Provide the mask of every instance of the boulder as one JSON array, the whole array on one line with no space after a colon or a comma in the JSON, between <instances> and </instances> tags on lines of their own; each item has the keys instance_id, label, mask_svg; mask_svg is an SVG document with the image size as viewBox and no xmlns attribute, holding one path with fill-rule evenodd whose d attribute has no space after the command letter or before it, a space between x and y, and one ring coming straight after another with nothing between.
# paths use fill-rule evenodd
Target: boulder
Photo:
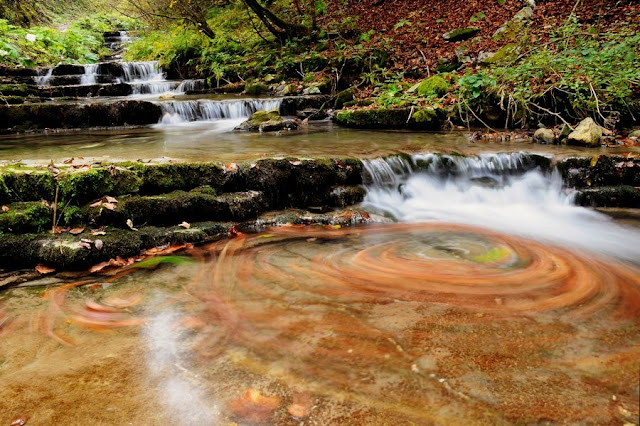
<instances>
[{"instance_id":1,"label":"boulder","mask_svg":"<svg viewBox=\"0 0 640 426\"><path fill-rule=\"evenodd\" d=\"M322 93L320 89L317 85L313 85L308 87L303 90L303 95L317 95Z\"/></svg>"},{"instance_id":2,"label":"boulder","mask_svg":"<svg viewBox=\"0 0 640 426\"><path fill-rule=\"evenodd\" d=\"M445 79L438 75L434 75L411 87L408 91L410 93L416 92L420 97L436 96L440 97L445 95L449 90L449 83Z\"/></svg>"},{"instance_id":3,"label":"boulder","mask_svg":"<svg viewBox=\"0 0 640 426\"><path fill-rule=\"evenodd\" d=\"M354 100L355 90L354 88L351 88L344 90L337 93L334 105L335 110L336 109L342 109L345 103L350 102Z\"/></svg>"},{"instance_id":4,"label":"boulder","mask_svg":"<svg viewBox=\"0 0 640 426\"><path fill-rule=\"evenodd\" d=\"M557 139L553 130L545 128L541 128L536 130L534 134L534 141L540 143L551 144L555 143Z\"/></svg>"},{"instance_id":5,"label":"boulder","mask_svg":"<svg viewBox=\"0 0 640 426\"><path fill-rule=\"evenodd\" d=\"M567 143L571 145L579 145L597 147L601 145L602 132L601 128L590 118L585 118L568 136Z\"/></svg>"},{"instance_id":6,"label":"boulder","mask_svg":"<svg viewBox=\"0 0 640 426\"><path fill-rule=\"evenodd\" d=\"M287 129L297 129L299 125L297 120L285 120L280 114L278 110L273 110L269 111L258 111L252 115L249 119L241 124L236 130L259 131L277 131Z\"/></svg>"},{"instance_id":7,"label":"boulder","mask_svg":"<svg viewBox=\"0 0 640 426\"><path fill-rule=\"evenodd\" d=\"M460 28L450 31L446 33L442 36L444 40L451 42L456 42L466 40L473 37L480 32L480 29L476 27L468 27L466 28Z\"/></svg>"}]
</instances>

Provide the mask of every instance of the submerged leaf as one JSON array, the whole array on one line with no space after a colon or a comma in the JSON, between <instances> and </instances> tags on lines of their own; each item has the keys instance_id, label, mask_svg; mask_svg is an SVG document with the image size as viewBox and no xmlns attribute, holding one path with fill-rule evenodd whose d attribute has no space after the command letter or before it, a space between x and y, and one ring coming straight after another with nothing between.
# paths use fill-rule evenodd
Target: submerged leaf
<instances>
[{"instance_id":1,"label":"submerged leaf","mask_svg":"<svg viewBox=\"0 0 640 426\"><path fill-rule=\"evenodd\" d=\"M48 267L44 265L40 264L35 267L35 268L38 273L43 274L47 274L55 272L55 268Z\"/></svg>"},{"instance_id":2,"label":"submerged leaf","mask_svg":"<svg viewBox=\"0 0 640 426\"><path fill-rule=\"evenodd\" d=\"M193 262L188 258L180 256L158 256L156 257L151 257L141 261L135 264L134 267L138 268L142 268L151 269L156 267L161 264L167 263L168 264L184 264Z\"/></svg>"}]
</instances>

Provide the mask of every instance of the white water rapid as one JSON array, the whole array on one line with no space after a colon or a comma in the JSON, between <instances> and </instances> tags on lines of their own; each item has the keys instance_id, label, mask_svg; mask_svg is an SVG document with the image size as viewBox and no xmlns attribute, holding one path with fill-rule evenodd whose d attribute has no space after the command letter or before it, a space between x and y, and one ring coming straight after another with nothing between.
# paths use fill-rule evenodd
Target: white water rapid
<instances>
[{"instance_id":1,"label":"white water rapid","mask_svg":"<svg viewBox=\"0 0 640 426\"><path fill-rule=\"evenodd\" d=\"M364 205L399 221L408 222L443 222L469 224L571 247L575 246L635 262L640 258L640 233L638 229L615 224L608 216L592 210L574 205L574 193L563 188L560 173L545 173L528 163L526 154L515 153L511 154L486 154L475 157L465 157L442 155L415 155L410 158L398 157L365 161L365 167L370 179Z\"/></svg>"},{"instance_id":2,"label":"white water rapid","mask_svg":"<svg viewBox=\"0 0 640 426\"><path fill-rule=\"evenodd\" d=\"M234 127L257 111L279 109L282 101L281 99L249 99L227 100L205 100L183 101L165 101L160 104L165 112L163 117L159 125L169 126L182 125L186 123L203 122L224 121L229 125L224 127Z\"/></svg>"}]
</instances>

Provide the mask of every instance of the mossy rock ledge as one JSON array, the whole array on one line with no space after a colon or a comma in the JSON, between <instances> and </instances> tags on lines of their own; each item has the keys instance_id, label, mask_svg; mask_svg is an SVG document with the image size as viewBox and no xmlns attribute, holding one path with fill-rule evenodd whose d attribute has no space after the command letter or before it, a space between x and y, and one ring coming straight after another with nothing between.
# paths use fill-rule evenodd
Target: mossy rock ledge
<instances>
[{"instance_id":1,"label":"mossy rock ledge","mask_svg":"<svg viewBox=\"0 0 640 426\"><path fill-rule=\"evenodd\" d=\"M401 129L424 130L440 130L446 118L446 113L443 109L426 107L416 107L414 108L385 108L345 110L337 112L335 116L335 121L339 124L347 127L369 129Z\"/></svg>"}]
</instances>

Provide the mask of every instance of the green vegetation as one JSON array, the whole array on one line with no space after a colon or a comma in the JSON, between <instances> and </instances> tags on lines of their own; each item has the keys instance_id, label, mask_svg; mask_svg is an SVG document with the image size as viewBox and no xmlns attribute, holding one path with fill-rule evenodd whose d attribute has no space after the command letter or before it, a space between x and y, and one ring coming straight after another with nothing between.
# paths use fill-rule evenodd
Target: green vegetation
<instances>
[{"instance_id":1,"label":"green vegetation","mask_svg":"<svg viewBox=\"0 0 640 426\"><path fill-rule=\"evenodd\" d=\"M102 33L117 28L129 29L136 23L132 20L108 15L99 14L89 18L82 18L74 21L63 31L55 28L43 26L36 26L25 28L10 24L6 19L0 19L0 63L15 65L22 65L27 67L53 65L60 63L93 63L108 52L105 46Z\"/></svg>"},{"instance_id":2,"label":"green vegetation","mask_svg":"<svg viewBox=\"0 0 640 426\"><path fill-rule=\"evenodd\" d=\"M564 114L567 118L593 116L605 121L613 112L630 109L639 111L638 105L629 104L635 88L640 84L640 33L629 29L616 32L598 33L595 28L579 25L573 16L565 25L555 30L549 43L542 47L529 47L524 42L520 49L521 54L512 61L499 61L482 72L463 76L460 82L463 91L473 99L479 98L481 92L485 92L503 100L505 107L510 106L512 117L524 110L526 116L544 113L541 108L549 108L556 104L560 114Z\"/></svg>"}]
</instances>

